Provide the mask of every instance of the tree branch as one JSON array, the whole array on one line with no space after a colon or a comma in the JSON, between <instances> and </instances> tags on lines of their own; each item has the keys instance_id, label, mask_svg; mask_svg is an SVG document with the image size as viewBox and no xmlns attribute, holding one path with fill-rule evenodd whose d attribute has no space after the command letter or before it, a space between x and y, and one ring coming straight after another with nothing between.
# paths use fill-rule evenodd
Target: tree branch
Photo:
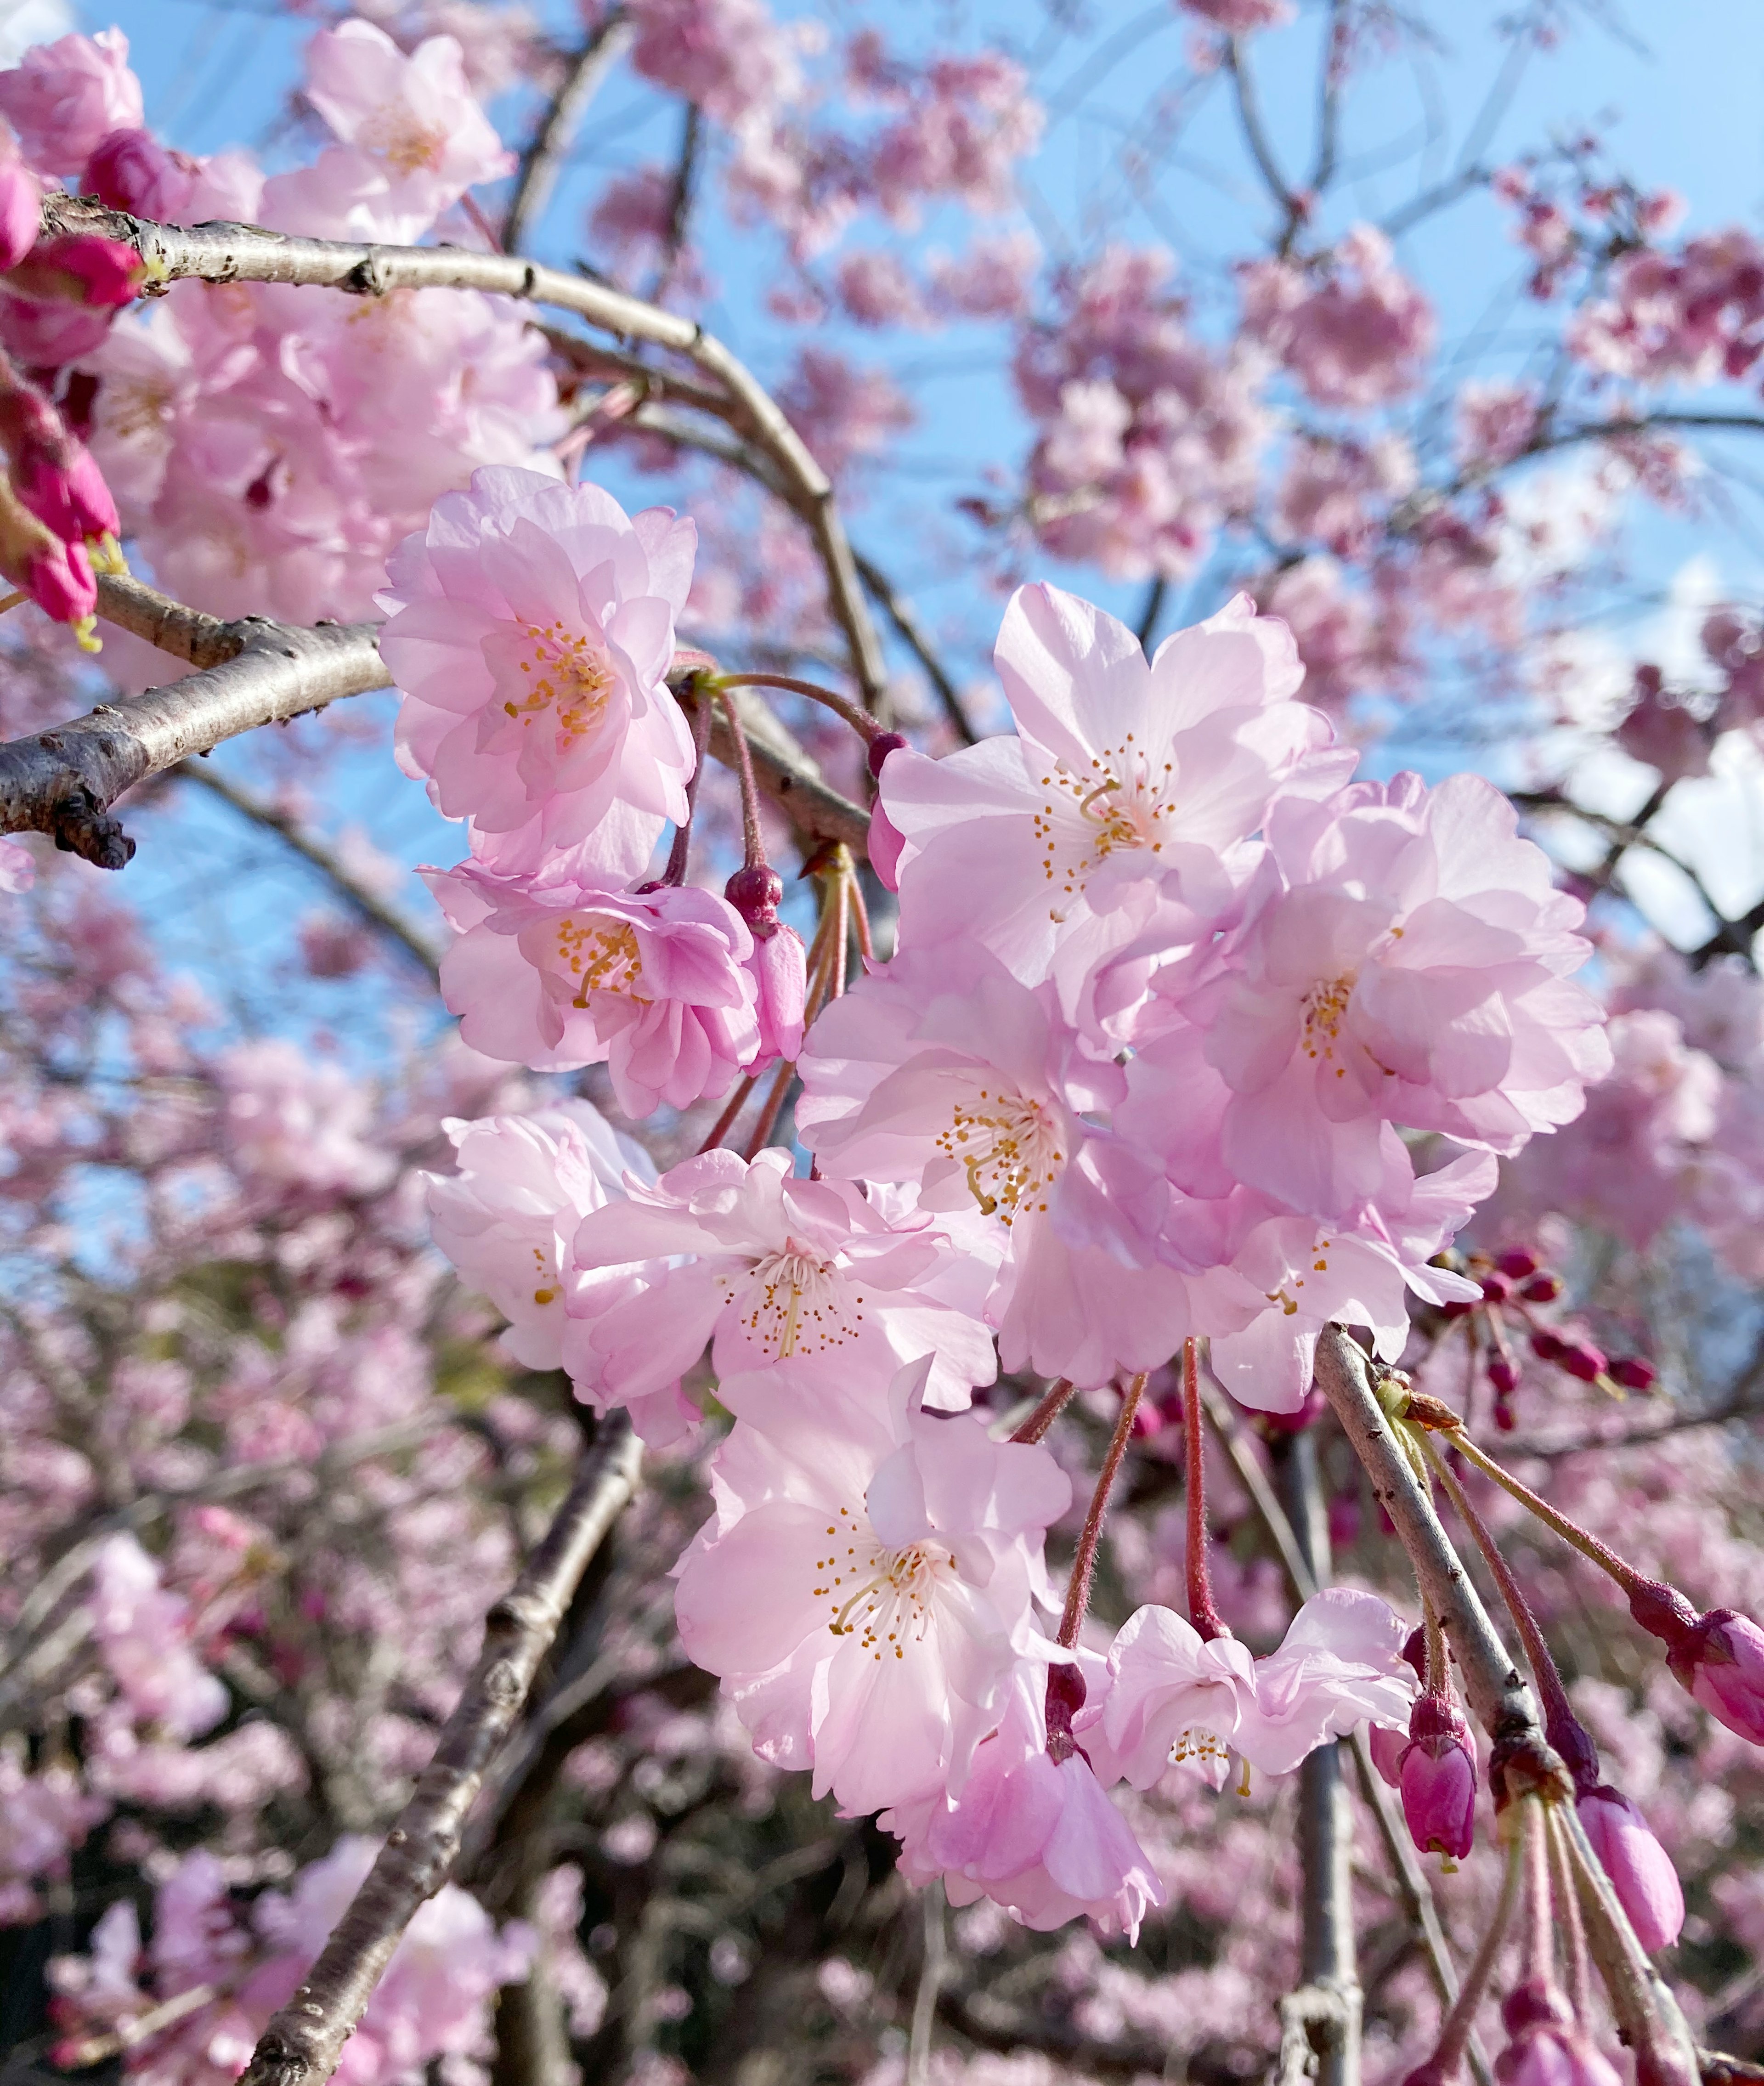
<instances>
[{"instance_id":1,"label":"tree branch","mask_svg":"<svg viewBox=\"0 0 1764 2086\"><path fill-rule=\"evenodd\" d=\"M44 199L45 236L95 232L133 248L146 263L150 294L178 279L269 282L332 288L357 296L383 296L401 288L465 287L567 310L619 338L646 341L684 355L722 385L731 399L729 418L766 453L799 500L824 566L832 611L846 636L852 672L867 708L880 713L887 705L887 672L829 479L774 399L726 346L692 321L603 284L509 255L478 253L457 248L385 245L287 236L252 226L220 223L188 229L139 219L83 198L57 194Z\"/></svg>"},{"instance_id":2,"label":"tree branch","mask_svg":"<svg viewBox=\"0 0 1764 2086\"><path fill-rule=\"evenodd\" d=\"M621 8L610 10L569 60L563 80L522 155L502 228L501 242L506 253L518 253L549 204L563 159L570 148L587 109L607 74L628 47L634 33Z\"/></svg>"},{"instance_id":3,"label":"tree branch","mask_svg":"<svg viewBox=\"0 0 1764 2086\"><path fill-rule=\"evenodd\" d=\"M478 1664L441 1735L433 1756L352 1902L292 1999L271 2018L243 2076L245 2086L321 2086L335 2071L343 2050L413 1915L448 1880L458 1848L461 1832L486 1769L514 1723L585 1569L635 1488L641 1453L626 1415L616 1411L606 1420L548 1533L528 1560L511 1590L489 1611Z\"/></svg>"},{"instance_id":4,"label":"tree branch","mask_svg":"<svg viewBox=\"0 0 1764 2086\"><path fill-rule=\"evenodd\" d=\"M399 946L437 984L440 958L430 942L411 923L346 867L334 852L311 835L296 820L275 805L242 789L216 768L185 761L174 771L179 778L207 790L245 819L276 835L289 849L318 871L362 918Z\"/></svg>"},{"instance_id":5,"label":"tree branch","mask_svg":"<svg viewBox=\"0 0 1764 2086\"><path fill-rule=\"evenodd\" d=\"M308 629L253 619L227 624L171 602L135 582L100 579L100 614L193 663L214 662L173 685L96 705L87 716L0 747L0 832L40 832L99 866L120 870L135 849L109 808L127 789L242 732L321 708L335 700L388 685L390 679L377 651L377 626L323 624Z\"/></svg>"},{"instance_id":6,"label":"tree branch","mask_svg":"<svg viewBox=\"0 0 1764 2086\"><path fill-rule=\"evenodd\" d=\"M867 860L869 813L827 785L818 768L765 704L752 696L738 692L736 700L755 777L763 792L781 808L807 853L827 842L842 842L859 858ZM738 757L721 704L714 704L710 747L717 759L733 768ZM670 687L689 713L695 703L689 669L670 678Z\"/></svg>"}]
</instances>

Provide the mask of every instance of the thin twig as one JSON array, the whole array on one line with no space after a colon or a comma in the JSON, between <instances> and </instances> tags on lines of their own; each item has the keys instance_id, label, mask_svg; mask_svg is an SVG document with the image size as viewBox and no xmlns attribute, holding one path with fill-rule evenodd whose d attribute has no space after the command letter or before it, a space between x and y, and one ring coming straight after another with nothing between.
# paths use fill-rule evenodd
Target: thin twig
<instances>
[{"instance_id":1,"label":"thin twig","mask_svg":"<svg viewBox=\"0 0 1764 2086\"><path fill-rule=\"evenodd\" d=\"M520 252L530 231L543 218L560 168L588 108L606 77L628 46L634 32L621 7L608 11L567 62L564 78L522 158L513 194L504 219L501 243L506 253Z\"/></svg>"},{"instance_id":2,"label":"thin twig","mask_svg":"<svg viewBox=\"0 0 1764 2086\"><path fill-rule=\"evenodd\" d=\"M1080 1537L1059 1631L1059 1643L1068 1648L1075 1646L1088 1607L1099 1539L1110 1492L1131 1435L1134 1419L1148 1377L1142 1373L1133 1377L1123 1392L1121 1411L1108 1447Z\"/></svg>"},{"instance_id":3,"label":"thin twig","mask_svg":"<svg viewBox=\"0 0 1764 2086\"><path fill-rule=\"evenodd\" d=\"M635 1488L641 1453L626 1415L615 1411L601 1422L600 1433L552 1524L508 1594L489 1611L479 1661L423 1774L354 1900L291 2000L271 2018L244 2075L245 2086L322 2086L336 2069L345 2045L413 1915L449 1880L458 1850L462 1829L488 1767L513 1727L583 1572Z\"/></svg>"}]
</instances>

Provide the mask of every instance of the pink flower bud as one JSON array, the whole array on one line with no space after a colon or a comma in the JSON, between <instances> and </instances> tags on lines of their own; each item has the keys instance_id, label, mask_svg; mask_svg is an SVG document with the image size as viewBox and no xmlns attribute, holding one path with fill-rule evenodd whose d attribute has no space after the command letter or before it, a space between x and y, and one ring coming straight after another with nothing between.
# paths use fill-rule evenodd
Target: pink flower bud
<instances>
[{"instance_id":1,"label":"pink flower bud","mask_svg":"<svg viewBox=\"0 0 1764 2086\"><path fill-rule=\"evenodd\" d=\"M1502 2017L1512 2039L1495 2060L1494 2071L1502 2086L1621 2086L1620 2075L1577 2025L1566 1998L1540 1979L1530 1979L1519 1986L1502 2006Z\"/></svg>"},{"instance_id":2,"label":"pink flower bud","mask_svg":"<svg viewBox=\"0 0 1764 2086\"><path fill-rule=\"evenodd\" d=\"M1510 1249L1499 1254L1495 1265L1500 1273L1515 1281L1523 1281L1536 1274L1540 1264L1536 1254L1526 1249Z\"/></svg>"},{"instance_id":3,"label":"pink flower bud","mask_svg":"<svg viewBox=\"0 0 1764 2086\"><path fill-rule=\"evenodd\" d=\"M1410 1722L1410 1742L1402 1755L1399 1783L1406 1821L1416 1846L1424 1852L1436 1850L1454 1861L1467 1856L1473 1843L1476 1766L1468 1744L1466 1725L1454 1707L1438 1696L1424 1694L1415 1705Z\"/></svg>"},{"instance_id":4,"label":"pink flower bud","mask_svg":"<svg viewBox=\"0 0 1764 2086\"><path fill-rule=\"evenodd\" d=\"M109 133L98 144L86 164L81 183L83 192L97 198L110 207L158 221L179 222L187 211L195 191L199 169L194 161L164 147L145 129L119 129Z\"/></svg>"},{"instance_id":5,"label":"pink flower bud","mask_svg":"<svg viewBox=\"0 0 1764 2086\"><path fill-rule=\"evenodd\" d=\"M1574 1340L1562 1343L1562 1352L1555 1358L1558 1365L1566 1373L1581 1381L1592 1382L1606 1372L1607 1358L1602 1351L1587 1340Z\"/></svg>"},{"instance_id":6,"label":"pink flower bud","mask_svg":"<svg viewBox=\"0 0 1764 2086\"><path fill-rule=\"evenodd\" d=\"M1503 1397L1509 1396L1518 1387L1519 1373L1517 1365L1506 1356L1497 1354L1489 1358L1486 1372L1489 1381L1497 1394Z\"/></svg>"},{"instance_id":7,"label":"pink flower bud","mask_svg":"<svg viewBox=\"0 0 1764 2086\"><path fill-rule=\"evenodd\" d=\"M725 888L725 896L756 936L769 935L778 926L777 909L783 896L783 881L769 865L762 862L745 866L731 876Z\"/></svg>"},{"instance_id":8,"label":"pink flower bud","mask_svg":"<svg viewBox=\"0 0 1764 2086\"><path fill-rule=\"evenodd\" d=\"M1764 1744L1764 1633L1754 1623L1725 1608L1706 1613L1668 1653L1668 1667L1695 1699L1729 1729L1753 1743Z\"/></svg>"},{"instance_id":9,"label":"pink flower bud","mask_svg":"<svg viewBox=\"0 0 1764 2086\"><path fill-rule=\"evenodd\" d=\"M72 624L96 612L96 586L84 546L79 544L65 545L58 543L36 551L27 562L20 582L23 591L55 620Z\"/></svg>"},{"instance_id":10,"label":"pink flower bud","mask_svg":"<svg viewBox=\"0 0 1764 2086\"><path fill-rule=\"evenodd\" d=\"M1525 1301L1536 1304L1552 1302L1560 1296L1565 1286L1562 1276L1552 1271L1544 1271L1536 1275L1524 1284L1520 1294Z\"/></svg>"},{"instance_id":11,"label":"pink flower bud","mask_svg":"<svg viewBox=\"0 0 1764 2086\"><path fill-rule=\"evenodd\" d=\"M802 1048L807 990L806 949L799 935L789 925L775 922L770 933L761 937L756 930L752 954L745 964L755 980L761 1045L752 1063L757 1065L774 1058L794 1062Z\"/></svg>"},{"instance_id":12,"label":"pink flower bud","mask_svg":"<svg viewBox=\"0 0 1764 2086\"><path fill-rule=\"evenodd\" d=\"M1506 1301L1512 1295L1514 1284L1507 1275L1498 1270L1481 1279L1484 1299L1489 1302L1499 1303Z\"/></svg>"},{"instance_id":13,"label":"pink flower bud","mask_svg":"<svg viewBox=\"0 0 1764 2086\"><path fill-rule=\"evenodd\" d=\"M1617 1790L1602 1784L1578 1798L1576 1807L1580 1822L1643 1948L1651 1953L1676 1942L1683 1923L1685 1907L1681 1888L1672 1862L1637 1807Z\"/></svg>"},{"instance_id":14,"label":"pink flower bud","mask_svg":"<svg viewBox=\"0 0 1764 2086\"><path fill-rule=\"evenodd\" d=\"M64 457L58 462L38 450L22 456L13 463L13 484L23 504L66 542L73 543L121 532L115 504L97 465L83 445L66 436Z\"/></svg>"}]
</instances>

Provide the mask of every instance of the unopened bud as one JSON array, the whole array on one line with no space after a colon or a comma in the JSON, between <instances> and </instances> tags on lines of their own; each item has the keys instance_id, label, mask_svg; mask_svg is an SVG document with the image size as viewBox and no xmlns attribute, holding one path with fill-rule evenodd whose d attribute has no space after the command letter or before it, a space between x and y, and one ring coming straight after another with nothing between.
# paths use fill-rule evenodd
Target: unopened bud
<instances>
[{"instance_id":1,"label":"unopened bud","mask_svg":"<svg viewBox=\"0 0 1764 2086\"><path fill-rule=\"evenodd\" d=\"M1546 1329L1540 1329L1532 1333L1530 1343L1533 1352L1539 1359L1549 1363L1557 1363L1566 1350L1566 1343L1559 1335Z\"/></svg>"},{"instance_id":2,"label":"unopened bud","mask_svg":"<svg viewBox=\"0 0 1764 2086\"><path fill-rule=\"evenodd\" d=\"M1516 1416L1511 1403L1504 1397L1498 1397L1493 1408L1493 1423L1498 1430L1502 1433L1512 1433L1516 1428Z\"/></svg>"},{"instance_id":3,"label":"unopened bud","mask_svg":"<svg viewBox=\"0 0 1764 2086\"><path fill-rule=\"evenodd\" d=\"M1702 1616L1668 1652L1668 1666L1694 1699L1730 1730L1753 1743L1764 1744L1764 1633L1756 1624L1730 1610L1719 1609Z\"/></svg>"},{"instance_id":4,"label":"unopened bud","mask_svg":"<svg viewBox=\"0 0 1764 2086\"><path fill-rule=\"evenodd\" d=\"M1577 1798L1576 1810L1583 1829L1642 1947L1651 1954L1676 1942L1683 1925L1685 1906L1681 1887L1671 1859L1634 1804L1617 1790L1600 1784Z\"/></svg>"},{"instance_id":5,"label":"unopened bud","mask_svg":"<svg viewBox=\"0 0 1764 2086\"><path fill-rule=\"evenodd\" d=\"M1573 2009L1562 1993L1542 1978L1524 1979L1502 2005L1502 2019L1512 2039L1496 2058L1493 2069L1500 2086L1621 2086L1621 2076L1575 2022Z\"/></svg>"},{"instance_id":6,"label":"unopened bud","mask_svg":"<svg viewBox=\"0 0 1764 2086\"><path fill-rule=\"evenodd\" d=\"M1467 1856L1473 1843L1476 1772L1464 1720L1453 1706L1438 1696L1423 1694L1410 1716L1410 1742L1402 1755L1399 1782L1405 1820L1415 1845L1423 1852L1437 1851L1454 1862Z\"/></svg>"},{"instance_id":7,"label":"unopened bud","mask_svg":"<svg viewBox=\"0 0 1764 2086\"><path fill-rule=\"evenodd\" d=\"M1519 1293L1524 1301L1535 1304L1553 1302L1562 1295L1565 1286L1562 1276L1552 1271L1545 1271L1538 1274L1525 1283Z\"/></svg>"},{"instance_id":8,"label":"unopened bud","mask_svg":"<svg viewBox=\"0 0 1764 2086\"><path fill-rule=\"evenodd\" d=\"M1439 1307L1442 1317L1453 1319L1466 1317L1481 1306L1473 1301L1455 1298L1447 1301Z\"/></svg>"},{"instance_id":9,"label":"unopened bud","mask_svg":"<svg viewBox=\"0 0 1764 2086\"><path fill-rule=\"evenodd\" d=\"M1651 1391L1657 1380L1657 1371L1652 1364L1640 1356L1619 1357L1609 1362L1608 1372L1613 1381L1626 1389L1642 1393Z\"/></svg>"},{"instance_id":10,"label":"unopened bud","mask_svg":"<svg viewBox=\"0 0 1764 2086\"><path fill-rule=\"evenodd\" d=\"M1489 1381L1497 1394L1503 1397L1509 1396L1517 1387L1520 1380L1518 1365L1506 1356L1497 1354L1491 1356L1487 1364L1486 1373Z\"/></svg>"},{"instance_id":11,"label":"unopened bud","mask_svg":"<svg viewBox=\"0 0 1764 2086\"><path fill-rule=\"evenodd\" d=\"M1495 1266L1501 1274L1516 1282L1524 1280L1537 1272L1540 1263L1535 1254L1526 1249L1510 1249L1498 1255Z\"/></svg>"},{"instance_id":12,"label":"unopened bud","mask_svg":"<svg viewBox=\"0 0 1764 2086\"><path fill-rule=\"evenodd\" d=\"M908 741L900 734L885 731L878 734L869 741L867 753L867 767L872 777L880 778L884 762L891 753L908 745Z\"/></svg>"},{"instance_id":13,"label":"unopened bud","mask_svg":"<svg viewBox=\"0 0 1764 2086\"><path fill-rule=\"evenodd\" d=\"M1574 1340L1561 1343L1562 1351L1556 1359L1557 1365L1566 1373L1578 1380L1592 1383L1606 1373L1607 1358L1602 1351L1588 1341Z\"/></svg>"},{"instance_id":14,"label":"unopened bud","mask_svg":"<svg viewBox=\"0 0 1764 2086\"><path fill-rule=\"evenodd\" d=\"M1498 1270L1481 1279L1484 1300L1492 1303L1502 1303L1508 1301L1513 1292L1514 1284L1506 1275Z\"/></svg>"},{"instance_id":15,"label":"unopened bud","mask_svg":"<svg viewBox=\"0 0 1764 2086\"><path fill-rule=\"evenodd\" d=\"M778 926L777 909L783 896L783 881L769 864L763 862L746 866L731 876L725 887L725 897L757 937L768 937Z\"/></svg>"}]
</instances>

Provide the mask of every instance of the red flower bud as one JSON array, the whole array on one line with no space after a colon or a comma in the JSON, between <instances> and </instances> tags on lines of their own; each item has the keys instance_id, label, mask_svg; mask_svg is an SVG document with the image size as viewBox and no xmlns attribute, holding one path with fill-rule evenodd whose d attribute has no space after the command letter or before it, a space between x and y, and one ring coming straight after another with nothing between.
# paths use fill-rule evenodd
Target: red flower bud
<instances>
[{"instance_id":1,"label":"red flower bud","mask_svg":"<svg viewBox=\"0 0 1764 2086\"><path fill-rule=\"evenodd\" d=\"M1546 1329L1540 1329L1532 1333L1530 1342L1532 1351L1538 1358L1546 1362L1558 1362L1566 1350L1566 1343L1559 1335Z\"/></svg>"},{"instance_id":2,"label":"red flower bud","mask_svg":"<svg viewBox=\"0 0 1764 2086\"><path fill-rule=\"evenodd\" d=\"M1493 1410L1493 1419L1497 1429L1503 1433L1513 1433L1516 1425L1516 1417L1510 1403L1502 1396L1496 1399Z\"/></svg>"},{"instance_id":3,"label":"red flower bud","mask_svg":"<svg viewBox=\"0 0 1764 2086\"><path fill-rule=\"evenodd\" d=\"M1502 1303L1506 1301L1513 1293L1513 1284L1506 1275L1497 1271L1481 1279L1484 1300L1492 1303Z\"/></svg>"},{"instance_id":4,"label":"red flower bud","mask_svg":"<svg viewBox=\"0 0 1764 2086\"><path fill-rule=\"evenodd\" d=\"M1520 1293L1524 1300L1535 1305L1555 1301L1562 1294L1565 1287L1562 1276L1553 1272L1545 1271L1539 1274L1524 1284Z\"/></svg>"},{"instance_id":5,"label":"red flower bud","mask_svg":"<svg viewBox=\"0 0 1764 2086\"><path fill-rule=\"evenodd\" d=\"M1562 1352L1556 1358L1558 1365L1567 1373L1579 1380L1591 1382L1606 1372L1607 1359L1604 1352L1588 1341L1575 1340L1562 1343Z\"/></svg>"},{"instance_id":6,"label":"red flower bud","mask_svg":"<svg viewBox=\"0 0 1764 2086\"><path fill-rule=\"evenodd\" d=\"M731 875L725 887L725 897L757 937L769 937L778 926L777 909L782 898L784 888L782 879L769 865L763 862L744 866Z\"/></svg>"},{"instance_id":7,"label":"red flower bud","mask_svg":"<svg viewBox=\"0 0 1764 2086\"><path fill-rule=\"evenodd\" d=\"M1520 1379L1517 1364L1504 1356L1495 1354L1489 1358L1486 1370L1488 1379L1497 1393L1502 1397L1509 1396L1517 1387Z\"/></svg>"},{"instance_id":8,"label":"red flower bud","mask_svg":"<svg viewBox=\"0 0 1764 2086\"><path fill-rule=\"evenodd\" d=\"M1536 1254L1526 1249L1510 1249L1501 1254L1497 1258L1496 1267L1500 1273L1516 1282L1523 1281L1537 1272L1540 1264Z\"/></svg>"},{"instance_id":9,"label":"red flower bud","mask_svg":"<svg viewBox=\"0 0 1764 2086\"><path fill-rule=\"evenodd\" d=\"M1618 1357L1608 1364L1608 1373L1613 1381L1627 1389L1643 1393L1651 1391L1657 1380L1657 1371L1653 1364L1641 1356Z\"/></svg>"}]
</instances>

